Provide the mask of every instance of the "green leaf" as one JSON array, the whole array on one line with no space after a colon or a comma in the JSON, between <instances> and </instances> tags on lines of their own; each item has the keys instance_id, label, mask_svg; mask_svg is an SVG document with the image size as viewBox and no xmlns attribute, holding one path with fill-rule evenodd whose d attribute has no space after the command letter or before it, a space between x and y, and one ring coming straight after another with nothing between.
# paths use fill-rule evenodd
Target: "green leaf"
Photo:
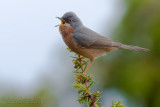
<instances>
[{"instance_id":1,"label":"green leaf","mask_svg":"<svg viewBox=\"0 0 160 107\"><path fill-rule=\"evenodd\" d=\"M82 84L80 84L74 83L73 86L74 88L78 88L85 89L86 91L86 87Z\"/></svg>"},{"instance_id":2,"label":"green leaf","mask_svg":"<svg viewBox=\"0 0 160 107\"><path fill-rule=\"evenodd\" d=\"M112 105L108 105L111 107L127 107L121 104L123 101L122 100L118 101L118 104L116 100L117 99L113 100L112 101Z\"/></svg>"},{"instance_id":3,"label":"green leaf","mask_svg":"<svg viewBox=\"0 0 160 107\"><path fill-rule=\"evenodd\" d=\"M112 100L112 106L114 106L114 100Z\"/></svg>"},{"instance_id":4,"label":"green leaf","mask_svg":"<svg viewBox=\"0 0 160 107\"><path fill-rule=\"evenodd\" d=\"M68 50L70 50L69 46L67 49Z\"/></svg>"},{"instance_id":5,"label":"green leaf","mask_svg":"<svg viewBox=\"0 0 160 107\"><path fill-rule=\"evenodd\" d=\"M85 90L78 90L78 94L83 93L81 92L85 92Z\"/></svg>"}]
</instances>

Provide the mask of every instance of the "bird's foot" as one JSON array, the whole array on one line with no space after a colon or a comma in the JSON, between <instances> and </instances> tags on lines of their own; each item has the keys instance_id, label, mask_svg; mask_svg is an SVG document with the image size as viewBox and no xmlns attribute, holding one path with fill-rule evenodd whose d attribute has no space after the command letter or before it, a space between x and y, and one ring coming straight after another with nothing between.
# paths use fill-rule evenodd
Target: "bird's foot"
<instances>
[{"instance_id":1,"label":"bird's foot","mask_svg":"<svg viewBox=\"0 0 160 107\"><path fill-rule=\"evenodd\" d=\"M85 61L81 59L85 59L85 57L80 57L76 59L76 61L80 61L85 62Z\"/></svg>"}]
</instances>

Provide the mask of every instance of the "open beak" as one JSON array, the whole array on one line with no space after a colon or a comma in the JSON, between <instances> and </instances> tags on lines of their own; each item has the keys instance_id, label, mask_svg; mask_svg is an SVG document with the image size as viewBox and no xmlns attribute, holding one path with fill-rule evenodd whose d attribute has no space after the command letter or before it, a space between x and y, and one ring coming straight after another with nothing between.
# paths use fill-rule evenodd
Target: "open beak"
<instances>
[{"instance_id":1,"label":"open beak","mask_svg":"<svg viewBox=\"0 0 160 107\"><path fill-rule=\"evenodd\" d=\"M56 27L60 26L64 26L66 23L66 21L59 17L55 17L58 18L60 21L61 19L61 24L54 26Z\"/></svg>"}]
</instances>

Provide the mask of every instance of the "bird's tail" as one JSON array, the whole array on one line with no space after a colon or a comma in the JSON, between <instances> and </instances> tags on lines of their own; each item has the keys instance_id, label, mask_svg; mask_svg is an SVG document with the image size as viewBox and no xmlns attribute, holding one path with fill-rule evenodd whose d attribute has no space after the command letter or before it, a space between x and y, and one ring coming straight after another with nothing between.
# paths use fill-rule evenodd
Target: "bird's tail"
<instances>
[{"instance_id":1,"label":"bird's tail","mask_svg":"<svg viewBox=\"0 0 160 107\"><path fill-rule=\"evenodd\" d=\"M148 49L137 46L126 45L119 43L114 43L115 45L115 47L123 49L133 50L146 52L150 50Z\"/></svg>"}]
</instances>

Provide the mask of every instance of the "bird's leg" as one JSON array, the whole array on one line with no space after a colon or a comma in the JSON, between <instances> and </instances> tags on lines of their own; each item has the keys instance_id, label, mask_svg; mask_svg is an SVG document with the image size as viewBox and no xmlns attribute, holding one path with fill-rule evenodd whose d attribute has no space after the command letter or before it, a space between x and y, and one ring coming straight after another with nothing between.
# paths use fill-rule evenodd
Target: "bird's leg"
<instances>
[{"instance_id":1,"label":"bird's leg","mask_svg":"<svg viewBox=\"0 0 160 107\"><path fill-rule=\"evenodd\" d=\"M90 63L89 64L86 68L84 72L81 74L85 74L92 64L93 64L94 60L95 59L90 59Z\"/></svg>"}]
</instances>

